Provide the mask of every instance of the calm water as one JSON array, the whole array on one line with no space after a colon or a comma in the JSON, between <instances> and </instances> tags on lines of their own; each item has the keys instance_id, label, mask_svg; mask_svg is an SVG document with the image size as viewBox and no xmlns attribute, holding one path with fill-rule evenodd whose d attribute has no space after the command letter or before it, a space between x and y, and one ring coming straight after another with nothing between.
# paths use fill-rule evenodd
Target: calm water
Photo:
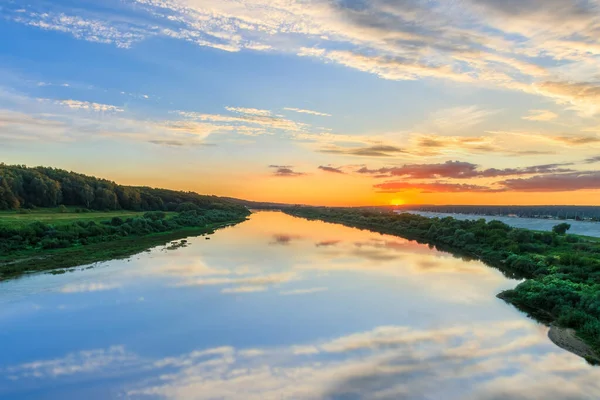
<instances>
[{"instance_id":1,"label":"calm water","mask_svg":"<svg viewBox=\"0 0 600 400\"><path fill-rule=\"evenodd\" d=\"M36 275L0 284L0 398L15 399L397 399L503 399L600 399L600 371L548 341L547 330L494 297L498 292L517 284L478 262L467 262L410 241L324 223L306 221L275 212L259 212L238 226L219 231L209 239L192 238L188 247L171 250L160 247L127 260L113 261L62 275Z\"/></svg>"},{"instance_id":2,"label":"calm water","mask_svg":"<svg viewBox=\"0 0 600 400\"><path fill-rule=\"evenodd\" d=\"M471 214L445 213L429 212L413 211L409 211L410 213L417 214L430 218L439 217L439 218L450 217L460 220L473 220L486 219L487 221L496 220L501 221L510 226L518 228L522 228L541 231L551 231L555 225L565 222L571 225L569 233L595 237L600 237L600 222L594 222L570 220L563 221L559 220L551 220L536 218L521 218L502 216L491 216Z\"/></svg>"}]
</instances>

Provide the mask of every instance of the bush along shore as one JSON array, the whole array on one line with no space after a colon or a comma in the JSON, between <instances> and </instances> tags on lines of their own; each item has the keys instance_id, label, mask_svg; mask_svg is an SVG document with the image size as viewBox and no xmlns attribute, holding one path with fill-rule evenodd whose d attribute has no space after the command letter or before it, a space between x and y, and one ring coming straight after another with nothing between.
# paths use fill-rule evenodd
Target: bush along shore
<instances>
[{"instance_id":1,"label":"bush along shore","mask_svg":"<svg viewBox=\"0 0 600 400\"><path fill-rule=\"evenodd\" d=\"M435 246L441 250L468 257L479 259L503 272L507 277L526 280L513 289L502 292L498 296L541 321L571 331L591 349L585 356L589 362L597 363L600 355L600 240L567 234L569 224L558 224L552 232L541 232L515 228L498 221L473 220L463 221L450 218L428 218L417 215L338 208L306 207L295 207L283 210L288 214L309 219L336 223L386 234L396 235Z\"/></svg>"},{"instance_id":2,"label":"bush along shore","mask_svg":"<svg viewBox=\"0 0 600 400\"><path fill-rule=\"evenodd\" d=\"M124 186L108 180L59 169L40 167L31 168L23 165L7 165L0 162L0 211L0 249L0 280L16 276L27 272L70 267L93 262L128 256L168 241L209 232L221 226L243 221L250 213L246 207L229 199L182 191L146 187Z\"/></svg>"},{"instance_id":3,"label":"bush along shore","mask_svg":"<svg viewBox=\"0 0 600 400\"><path fill-rule=\"evenodd\" d=\"M101 222L81 220L74 220L70 223L52 224L37 221L15 227L0 225L0 279L7 279L28 272L71 267L84 264L129 256L154 246L160 245L172 240L213 232L216 228L244 221L249 213L244 207L226 210L212 209L201 209L193 204L184 204L180 211L170 218L164 211L150 211L135 217L123 218L116 216Z\"/></svg>"}]
</instances>

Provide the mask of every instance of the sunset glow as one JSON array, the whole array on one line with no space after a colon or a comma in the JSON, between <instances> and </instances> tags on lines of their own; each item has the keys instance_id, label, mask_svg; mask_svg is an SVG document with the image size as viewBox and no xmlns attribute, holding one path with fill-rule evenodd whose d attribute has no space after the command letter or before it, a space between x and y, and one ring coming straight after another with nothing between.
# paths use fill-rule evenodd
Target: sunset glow
<instances>
[{"instance_id":1,"label":"sunset glow","mask_svg":"<svg viewBox=\"0 0 600 400\"><path fill-rule=\"evenodd\" d=\"M2 163L52 166L106 178L124 184L154 186L261 201L330 205L475 204L597 204L600 197L600 55L600 7L597 0L584 2L528 0L507 3L493 0L387 2L383 0L363 2L231 0L108 0L100 7L63 1L8 2L1 7L0 31L12 39L0 42L0 155Z\"/></svg>"}]
</instances>

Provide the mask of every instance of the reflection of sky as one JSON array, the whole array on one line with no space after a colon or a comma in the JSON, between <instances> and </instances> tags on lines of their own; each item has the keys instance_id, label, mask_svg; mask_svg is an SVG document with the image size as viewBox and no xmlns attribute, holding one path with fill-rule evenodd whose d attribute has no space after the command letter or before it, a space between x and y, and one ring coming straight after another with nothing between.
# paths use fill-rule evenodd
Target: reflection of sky
<instances>
[{"instance_id":1,"label":"reflection of sky","mask_svg":"<svg viewBox=\"0 0 600 400\"><path fill-rule=\"evenodd\" d=\"M61 275L37 275L3 283L0 298L0 397L18 398L82 398L130 397L275 399L288 398L476 399L599 398L599 373L578 358L554 346L546 337L546 330L495 298L496 292L516 285L498 272L477 262L468 262L403 239L319 222L305 221L274 212L260 212L243 224L217 232L210 241L190 239L190 246L174 250L161 247L126 260L116 261Z\"/></svg>"}]
</instances>

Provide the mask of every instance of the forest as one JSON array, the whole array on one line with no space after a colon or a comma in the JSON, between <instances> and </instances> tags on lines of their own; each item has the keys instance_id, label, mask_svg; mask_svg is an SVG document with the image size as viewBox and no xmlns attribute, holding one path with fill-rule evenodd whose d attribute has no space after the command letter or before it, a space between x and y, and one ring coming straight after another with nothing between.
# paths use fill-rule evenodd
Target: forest
<instances>
[{"instance_id":1,"label":"forest","mask_svg":"<svg viewBox=\"0 0 600 400\"><path fill-rule=\"evenodd\" d=\"M344 208L294 207L282 210L288 214L309 219L336 223L386 234L396 235L415 240L464 257L478 259L500 270L509 278L526 279L514 289L502 292L499 297L547 322L551 321L560 326L574 329L579 337L589 344L596 354L600 354L600 240L566 234L570 227L568 223L557 224L552 232L542 232L513 228L499 221L471 220L457 220L453 218L428 218L412 214L399 214L387 211L372 211Z\"/></svg>"},{"instance_id":2,"label":"forest","mask_svg":"<svg viewBox=\"0 0 600 400\"><path fill-rule=\"evenodd\" d=\"M132 254L165 240L187 235L204 233L224 224L239 222L245 219L250 213L246 207L215 196L205 196L190 192L181 192L163 189L123 186L106 180L51 168L15 166L0 164L0 208L7 210L0 213L0 279L15 276L28 271L61 268ZM58 213L72 213L73 219L36 220L36 211L42 208ZM110 210L132 210L123 216L114 215ZM15 216L32 217L20 219L17 225ZM93 219L88 218L92 214L101 216ZM112 216L100 221L104 214ZM14 223L2 223L4 219Z\"/></svg>"},{"instance_id":3,"label":"forest","mask_svg":"<svg viewBox=\"0 0 600 400\"><path fill-rule=\"evenodd\" d=\"M39 207L75 206L83 209L90 210L178 211L182 204L190 203L202 209L239 210L241 206L228 199L188 192L163 189L119 185L111 181L64 170L45 167L36 167L30 168L20 165L8 165L0 163L0 210L29 209Z\"/></svg>"}]
</instances>

